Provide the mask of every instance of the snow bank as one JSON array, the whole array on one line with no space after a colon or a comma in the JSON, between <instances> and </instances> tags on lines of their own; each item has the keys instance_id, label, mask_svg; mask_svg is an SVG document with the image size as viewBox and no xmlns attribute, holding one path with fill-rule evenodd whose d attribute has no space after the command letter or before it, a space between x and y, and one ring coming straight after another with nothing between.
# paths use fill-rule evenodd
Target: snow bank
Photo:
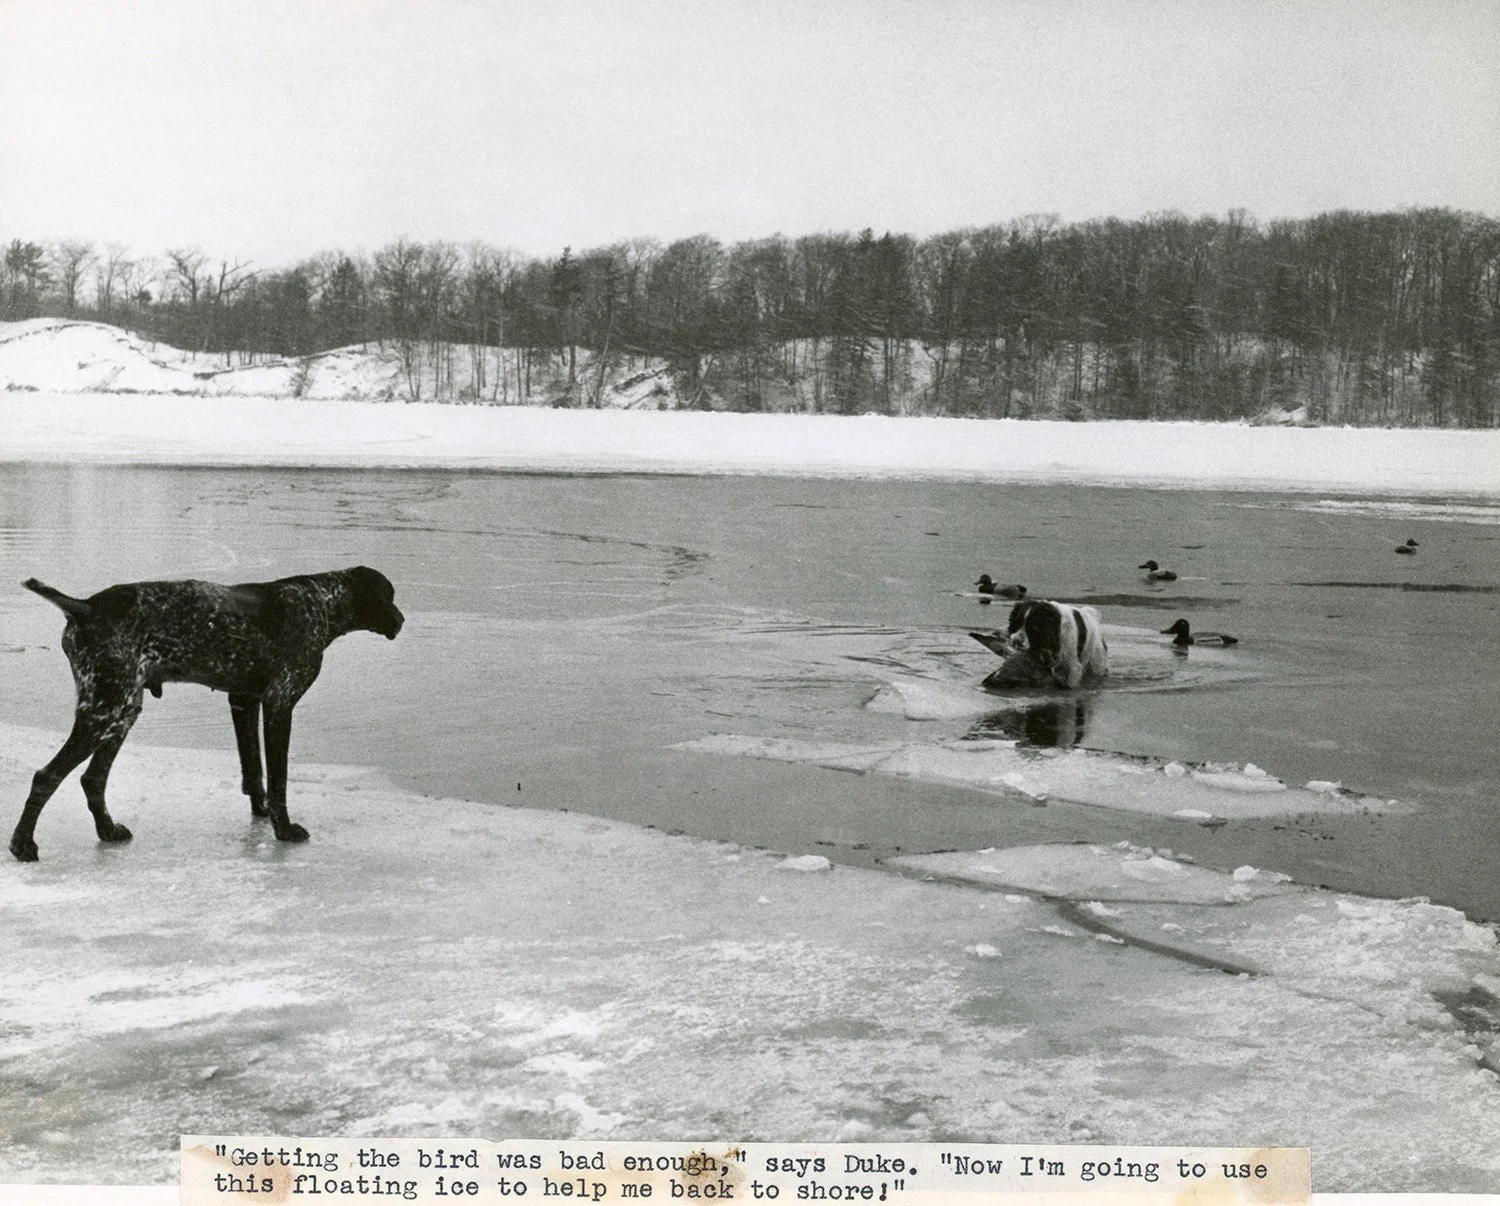
<instances>
[{"instance_id":1,"label":"snow bank","mask_svg":"<svg viewBox=\"0 0 1500 1206\"><path fill-rule=\"evenodd\" d=\"M1492 497L1500 495L1500 432L1274 428L1182 423L1064 423L946 419L562 410L247 398L242 399L11 393L1 398L0 459L107 463L488 468L561 471L749 473L913 477L1009 482L1066 482L1187 488L1262 489Z\"/></svg>"},{"instance_id":2,"label":"snow bank","mask_svg":"<svg viewBox=\"0 0 1500 1206\"><path fill-rule=\"evenodd\" d=\"M115 814L136 832L128 846L100 847L73 780L48 807L38 831L43 861L0 873L0 1058L26 1075L26 1093L0 1096L0 1179L160 1182L174 1176L179 1132L702 1139L704 1132L817 1142L856 1132L868 1140L927 1140L1312 1145L1319 1190L1484 1190L1500 1178L1500 1082L1483 1069L1500 966L1493 936L1449 909L1306 890L1267 873L1186 867L1163 851L1047 847L976 854L970 883L949 863L946 883L685 838L578 815L414 797L357 768L294 767L293 811L313 832L307 845L282 846L246 814L232 751L164 750L127 743L112 780ZM16 800L61 735L0 725L0 797ZM1198 891L1116 892L1083 859L1132 884L1197 880ZM997 891L984 868L1008 868Z\"/></svg>"}]
</instances>

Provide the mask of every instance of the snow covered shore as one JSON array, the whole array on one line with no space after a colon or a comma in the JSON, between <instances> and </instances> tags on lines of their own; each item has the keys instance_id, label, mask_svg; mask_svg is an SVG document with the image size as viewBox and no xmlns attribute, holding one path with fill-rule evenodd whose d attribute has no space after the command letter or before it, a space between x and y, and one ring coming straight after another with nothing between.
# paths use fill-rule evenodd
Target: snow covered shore
<instances>
[{"instance_id":1,"label":"snow covered shore","mask_svg":"<svg viewBox=\"0 0 1500 1206\"><path fill-rule=\"evenodd\" d=\"M287 367L234 369L232 386L177 349L149 349L132 335L98 324L37 320L0 326L0 460L215 465L438 467L587 472L763 473L944 478L1002 482L1075 482L1180 488L1262 489L1452 497L1500 495L1500 431L1260 427L1243 424L1039 421L733 414L619 409L585 411L347 400L388 396L388 384L355 366L332 397L291 397Z\"/></svg>"},{"instance_id":2,"label":"snow covered shore","mask_svg":"<svg viewBox=\"0 0 1500 1206\"><path fill-rule=\"evenodd\" d=\"M1500 431L1281 428L1223 424L1114 422L1083 424L949 419L565 410L334 401L11 392L0 396L0 460L88 463L464 468L575 472L613 471L926 477L1003 482L1078 482L1175 488L1260 489L1450 497L1500 496Z\"/></svg>"}]
</instances>

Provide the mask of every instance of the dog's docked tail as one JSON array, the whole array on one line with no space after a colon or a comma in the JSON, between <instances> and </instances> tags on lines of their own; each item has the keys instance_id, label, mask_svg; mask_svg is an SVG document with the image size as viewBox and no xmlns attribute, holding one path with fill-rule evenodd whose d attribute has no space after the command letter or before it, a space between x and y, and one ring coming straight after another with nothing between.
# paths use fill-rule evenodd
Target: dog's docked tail
<instances>
[{"instance_id":1,"label":"dog's docked tail","mask_svg":"<svg viewBox=\"0 0 1500 1206\"><path fill-rule=\"evenodd\" d=\"M92 614L92 609L87 601L71 597L33 578L24 581L23 586L51 602L70 616L85 618Z\"/></svg>"}]
</instances>

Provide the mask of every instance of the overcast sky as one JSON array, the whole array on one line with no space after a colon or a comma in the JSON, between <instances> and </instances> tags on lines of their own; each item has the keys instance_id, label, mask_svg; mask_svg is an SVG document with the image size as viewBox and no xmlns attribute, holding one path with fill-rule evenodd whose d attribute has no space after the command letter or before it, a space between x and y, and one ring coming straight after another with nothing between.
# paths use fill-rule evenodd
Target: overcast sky
<instances>
[{"instance_id":1,"label":"overcast sky","mask_svg":"<svg viewBox=\"0 0 1500 1206\"><path fill-rule=\"evenodd\" d=\"M1342 207L1381 210L1440 204L1500 215L1500 0L1318 0L1314 2L987 0L696 0L689 2L442 0L0 0L0 238L117 240L144 254L182 245L272 268L321 250L371 251L399 237L487 242L541 256L646 235L666 241L705 231L724 240L870 227L919 235L1044 212L1069 221L1174 209L1197 215L1243 208L1264 221Z\"/></svg>"}]
</instances>

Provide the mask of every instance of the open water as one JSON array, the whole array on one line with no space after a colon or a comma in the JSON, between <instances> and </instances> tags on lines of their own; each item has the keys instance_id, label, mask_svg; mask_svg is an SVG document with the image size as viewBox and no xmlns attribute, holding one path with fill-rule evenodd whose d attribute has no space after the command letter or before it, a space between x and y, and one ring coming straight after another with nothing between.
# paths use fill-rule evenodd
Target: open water
<instances>
[{"instance_id":1,"label":"open water","mask_svg":"<svg viewBox=\"0 0 1500 1206\"><path fill-rule=\"evenodd\" d=\"M1165 846L1214 867L1256 864L1337 888L1387 896L1427 896L1481 919L1500 920L1500 690L1500 503L887 480L7 465L0 473L0 718L66 731L73 701L57 611L18 585L30 575L77 595L120 581L170 576L246 582L364 562L389 574L409 624L394 644L360 633L336 643L296 717L292 759L368 765L422 793L577 811L865 865L894 854L1086 838ZM1252 763L1293 784L1327 779L1415 809L1347 818L1284 817L1208 827L1055 802L1027 808L972 789L671 749L716 733L837 742L996 736L1198 762ZM917 679L962 697L997 663L967 632L1004 625L1005 605L982 605L971 585L981 570L1043 596L1094 604L1104 617L1114 669L1107 689L1021 709L1009 699L974 717L922 719L869 705L894 678ZM224 749L227 796L203 808L242 811L227 704L201 687L169 685L164 701L151 701L131 740ZM1179 616L1241 638L1234 650L1175 653L1157 632ZM1150 556L1180 573L1174 584L1148 584L1136 567ZM42 817L43 840L53 810L84 807L71 780ZM119 816L132 786L111 784ZM1409 537L1420 541L1415 557L1393 553Z\"/></svg>"}]
</instances>

